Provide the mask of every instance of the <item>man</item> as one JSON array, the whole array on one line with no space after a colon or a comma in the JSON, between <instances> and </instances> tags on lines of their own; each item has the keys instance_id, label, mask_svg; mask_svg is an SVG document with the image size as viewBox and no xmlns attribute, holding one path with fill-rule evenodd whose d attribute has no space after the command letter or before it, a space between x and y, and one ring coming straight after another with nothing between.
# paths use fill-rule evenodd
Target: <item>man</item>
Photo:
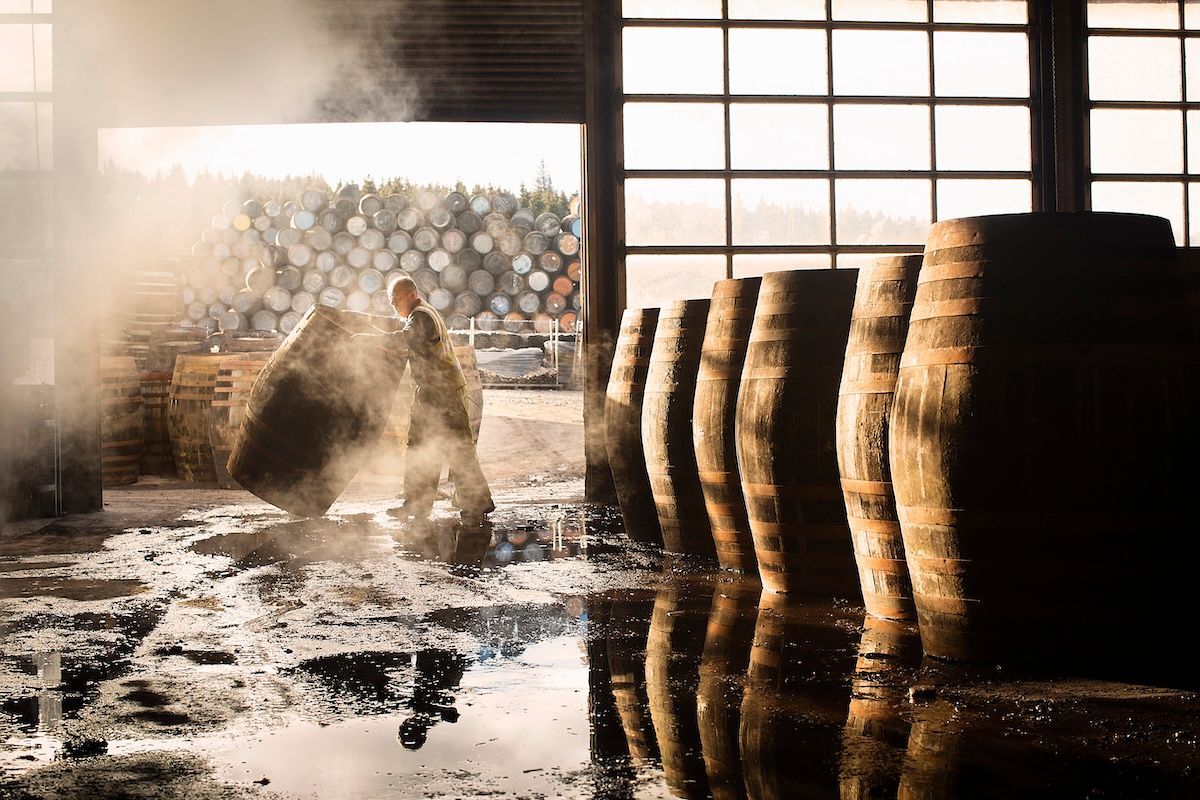
<instances>
[{"instance_id":1,"label":"man","mask_svg":"<svg viewBox=\"0 0 1200 800\"><path fill-rule=\"evenodd\" d=\"M421 298L415 283L409 276L402 276L392 284L391 303L397 314L405 320L404 327L388 337L401 339L407 351L413 379L417 387L412 409L404 478L404 515L426 520L430 514L443 467L448 466L451 480L455 483L455 500L464 521L479 523L495 508L488 485L479 464L467 411L466 382L457 359L447 326L438 312Z\"/></svg>"}]
</instances>

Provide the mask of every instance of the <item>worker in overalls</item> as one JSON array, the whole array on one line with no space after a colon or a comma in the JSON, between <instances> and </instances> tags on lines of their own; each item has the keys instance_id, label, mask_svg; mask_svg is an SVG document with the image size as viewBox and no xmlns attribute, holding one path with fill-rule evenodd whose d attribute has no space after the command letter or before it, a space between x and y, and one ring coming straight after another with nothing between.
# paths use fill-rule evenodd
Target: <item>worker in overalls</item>
<instances>
[{"instance_id":1,"label":"worker in overalls","mask_svg":"<svg viewBox=\"0 0 1200 800\"><path fill-rule=\"evenodd\" d=\"M391 289L392 306L405 323L402 329L388 336L401 339L407 352L416 392L412 406L404 475L404 502L402 514L420 519L428 518L435 498L443 467L448 466L450 479L455 485L455 502L464 521L481 522L484 516L495 508L489 487L480 467L468 417L466 382L453 347L448 328L438 311L421 299L416 283L408 276L397 279Z\"/></svg>"}]
</instances>

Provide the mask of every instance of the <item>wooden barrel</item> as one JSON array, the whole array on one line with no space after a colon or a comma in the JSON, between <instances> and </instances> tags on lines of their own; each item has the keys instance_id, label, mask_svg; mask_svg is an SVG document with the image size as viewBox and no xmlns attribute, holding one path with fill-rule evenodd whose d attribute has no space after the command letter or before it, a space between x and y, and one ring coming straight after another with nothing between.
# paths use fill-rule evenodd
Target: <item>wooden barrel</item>
<instances>
[{"instance_id":1,"label":"wooden barrel","mask_svg":"<svg viewBox=\"0 0 1200 800\"><path fill-rule=\"evenodd\" d=\"M697 379L710 300L687 300L674 302L660 311L646 381L642 419L642 437L648 474L666 551L711 556L715 551L709 519L705 509L692 434L692 419Z\"/></svg>"},{"instance_id":2,"label":"wooden barrel","mask_svg":"<svg viewBox=\"0 0 1200 800\"><path fill-rule=\"evenodd\" d=\"M209 351L206 339L206 332L201 329L190 329L190 331L178 331L153 340L149 343L145 371L150 372L173 372L176 359L180 353L200 353Z\"/></svg>"},{"instance_id":3,"label":"wooden barrel","mask_svg":"<svg viewBox=\"0 0 1200 800\"><path fill-rule=\"evenodd\" d=\"M144 444L143 400L141 393L141 383L135 359L131 357L101 357L100 362L101 455L102 484L106 488L137 483Z\"/></svg>"},{"instance_id":4,"label":"wooden barrel","mask_svg":"<svg viewBox=\"0 0 1200 800\"><path fill-rule=\"evenodd\" d=\"M221 353L261 353L275 350L281 345L285 337L282 333L257 330L251 331L228 331L221 337L220 348Z\"/></svg>"},{"instance_id":5,"label":"wooden barrel","mask_svg":"<svg viewBox=\"0 0 1200 800\"><path fill-rule=\"evenodd\" d=\"M657 592L646 645L646 686L652 721L668 788L677 797L698 798L707 797L707 781L697 717L697 691L699 683L699 668L713 591L711 585L671 577Z\"/></svg>"},{"instance_id":6,"label":"wooden barrel","mask_svg":"<svg viewBox=\"0 0 1200 800\"><path fill-rule=\"evenodd\" d=\"M394 330L396 319L336 310L314 305L261 372L248 401L244 420L229 461L229 473L239 484L270 503L297 515L312 516L324 514L377 444L407 361L375 337L353 337L354 333L376 333Z\"/></svg>"},{"instance_id":7,"label":"wooden barrel","mask_svg":"<svg viewBox=\"0 0 1200 800\"><path fill-rule=\"evenodd\" d=\"M267 363L272 351L238 354L219 360L209 418L209 436L212 449L217 483L223 488L238 488L237 484L228 471L228 460L241 427L248 399L255 380Z\"/></svg>"},{"instance_id":8,"label":"wooden barrel","mask_svg":"<svg viewBox=\"0 0 1200 800\"><path fill-rule=\"evenodd\" d=\"M857 596L859 591L849 531L840 491L835 450L835 413L857 275L855 270L804 270L770 273L763 277L739 392L737 412L737 457L761 578L765 590Z\"/></svg>"},{"instance_id":9,"label":"wooden barrel","mask_svg":"<svg viewBox=\"0 0 1200 800\"><path fill-rule=\"evenodd\" d=\"M761 278L718 281L714 288L704 336L693 411L693 437L698 471L719 565L723 568L757 575L757 565L736 458L735 428L737 396Z\"/></svg>"},{"instance_id":10,"label":"wooden barrel","mask_svg":"<svg viewBox=\"0 0 1200 800\"><path fill-rule=\"evenodd\" d=\"M757 800L787 800L838 796L838 756L849 699L849 678L854 669L855 615L832 604L817 604L791 596L766 592L761 598L744 686L739 742L746 794Z\"/></svg>"},{"instance_id":11,"label":"wooden barrel","mask_svg":"<svg viewBox=\"0 0 1200 800\"><path fill-rule=\"evenodd\" d=\"M139 471L141 475L175 476L176 472L168 426L168 408L173 369L170 371L148 371L140 374L140 385L143 403L143 453Z\"/></svg>"},{"instance_id":12,"label":"wooden barrel","mask_svg":"<svg viewBox=\"0 0 1200 800\"><path fill-rule=\"evenodd\" d=\"M662 537L648 477L642 442L642 414L646 376L660 309L626 309L623 315L621 327L615 347L605 402L605 441L615 488L622 514L624 527L629 536L637 541L662 543Z\"/></svg>"},{"instance_id":13,"label":"wooden barrel","mask_svg":"<svg viewBox=\"0 0 1200 800\"><path fill-rule=\"evenodd\" d=\"M607 650L608 664L615 703L626 738L630 757L636 761L651 759L658 755L646 690L645 660L647 639L653 603L631 598L613 600L607 636Z\"/></svg>"},{"instance_id":14,"label":"wooden barrel","mask_svg":"<svg viewBox=\"0 0 1200 800\"><path fill-rule=\"evenodd\" d=\"M748 666L761 588L756 576L747 577L734 583L719 585L714 595L704 641L697 692L697 718L709 790L714 800L738 800L745 797L738 745L742 696L741 682Z\"/></svg>"},{"instance_id":15,"label":"wooden barrel","mask_svg":"<svg viewBox=\"0 0 1200 800\"><path fill-rule=\"evenodd\" d=\"M837 407L837 455L842 489L862 593L868 614L883 618L915 621L915 610L892 488L887 447L889 417L922 256L885 257L860 270Z\"/></svg>"},{"instance_id":16,"label":"wooden barrel","mask_svg":"<svg viewBox=\"0 0 1200 800\"><path fill-rule=\"evenodd\" d=\"M839 771L840 797L844 800L873 800L877 797L896 797L911 725L907 717L909 689L916 681L921 659L920 639L915 625L889 620L866 617L851 686L851 698L843 735Z\"/></svg>"},{"instance_id":17,"label":"wooden barrel","mask_svg":"<svg viewBox=\"0 0 1200 800\"><path fill-rule=\"evenodd\" d=\"M1027 659L1109 662L1123 651L1135 660L1166 636L1188 608L1197 547L1187 502L1197 479L1197 353L1189 332L1169 222L1160 218L1125 214L1044 214L968 218L938 223L929 234L892 409L890 449L893 482L924 648L931 656L1011 664Z\"/></svg>"},{"instance_id":18,"label":"wooden barrel","mask_svg":"<svg viewBox=\"0 0 1200 800\"><path fill-rule=\"evenodd\" d=\"M177 359L173 374L168 406L168 428L177 472L184 481L211 483L217 480L208 430L210 409L219 365L226 356L213 354L180 354Z\"/></svg>"}]
</instances>

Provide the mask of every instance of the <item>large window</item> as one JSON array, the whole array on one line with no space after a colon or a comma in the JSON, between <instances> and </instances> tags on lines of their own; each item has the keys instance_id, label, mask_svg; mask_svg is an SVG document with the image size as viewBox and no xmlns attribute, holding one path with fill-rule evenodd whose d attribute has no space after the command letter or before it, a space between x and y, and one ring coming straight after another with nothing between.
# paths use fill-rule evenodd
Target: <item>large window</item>
<instances>
[{"instance_id":1,"label":"large window","mask_svg":"<svg viewBox=\"0 0 1200 800\"><path fill-rule=\"evenodd\" d=\"M881 254L919 250L933 220L984 213L1031 210L1035 191L1028 3L1016 0L625 0L620 44L622 180L627 306L653 305L673 299L708 296L713 281L781 269L853 266Z\"/></svg>"},{"instance_id":2,"label":"large window","mask_svg":"<svg viewBox=\"0 0 1200 800\"><path fill-rule=\"evenodd\" d=\"M1096 210L1127 211L1155 214L1171 220L1178 245L1193 245L1200 241L1200 224L1197 220L1200 195L1200 119L1200 2L1177 0L1130 2L1094 2L1088 2L1087 69L1089 108L1088 116L1091 207Z\"/></svg>"}]
</instances>

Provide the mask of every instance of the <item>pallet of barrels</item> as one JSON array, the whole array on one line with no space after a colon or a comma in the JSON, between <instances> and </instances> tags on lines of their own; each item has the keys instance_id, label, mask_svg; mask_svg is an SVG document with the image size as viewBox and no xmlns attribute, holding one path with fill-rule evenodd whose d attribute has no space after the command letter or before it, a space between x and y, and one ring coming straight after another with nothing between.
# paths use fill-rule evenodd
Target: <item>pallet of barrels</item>
<instances>
[{"instance_id":1,"label":"pallet of barrels","mask_svg":"<svg viewBox=\"0 0 1200 800\"><path fill-rule=\"evenodd\" d=\"M390 314L389 285L397 276L409 275L453 330L518 331L530 323L537 331L575 331L580 308L582 222L577 215L535 214L506 192L468 197L457 191L442 195L426 190L413 197L399 192L384 196L349 185L332 194L311 187L294 199L228 201L191 249L192 267L186 271L175 309L189 324L220 332L250 330L291 332L311 305L382 315Z\"/></svg>"}]
</instances>

